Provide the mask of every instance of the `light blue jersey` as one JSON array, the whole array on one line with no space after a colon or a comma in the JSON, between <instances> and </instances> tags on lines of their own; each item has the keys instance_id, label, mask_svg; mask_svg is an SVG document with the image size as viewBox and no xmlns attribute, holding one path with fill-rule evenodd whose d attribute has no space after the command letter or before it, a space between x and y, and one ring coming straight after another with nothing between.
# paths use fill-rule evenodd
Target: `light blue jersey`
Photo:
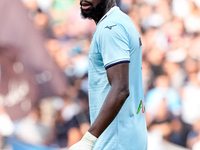
<instances>
[{"instance_id":1,"label":"light blue jersey","mask_svg":"<svg viewBox=\"0 0 200 150\"><path fill-rule=\"evenodd\" d=\"M125 14L117 7L113 7L100 21L97 25L96 29L93 35L89 53L89 99L90 111L91 123L93 123L97 116L108 93L111 87L109 83L107 78L106 69L116 64L124 62L129 62L129 86L130 94L119 113L114 120L98 139L95 144L93 150L147 150L147 134L144 110L144 99L141 68L142 64L142 45L139 34L137 30L129 17Z\"/></svg>"}]
</instances>

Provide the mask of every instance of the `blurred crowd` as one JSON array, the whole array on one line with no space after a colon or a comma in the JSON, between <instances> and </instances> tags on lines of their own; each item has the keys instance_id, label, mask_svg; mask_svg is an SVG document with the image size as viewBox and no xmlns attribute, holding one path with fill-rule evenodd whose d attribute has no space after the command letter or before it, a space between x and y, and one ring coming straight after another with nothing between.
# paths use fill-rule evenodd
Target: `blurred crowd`
<instances>
[{"instance_id":1,"label":"blurred crowd","mask_svg":"<svg viewBox=\"0 0 200 150\"><path fill-rule=\"evenodd\" d=\"M143 76L143 81L146 105L145 109L146 113L147 127L150 134L175 144L195 150L200 149L200 41L200 0L116 0L117 4L123 12L129 15L140 33L143 45L143 62L142 66ZM92 20L83 20L80 14L79 0L22 0L23 4L27 8L29 17L35 25L46 37L45 46L50 55L65 74L68 85L65 94L59 97L52 97L43 99L37 108L34 109L27 117L20 120L9 126L10 131L4 133L5 135L11 133L20 140L27 143L35 145L44 145L55 148L62 148L70 146L79 140L89 127L90 123L88 105L87 71L88 67L88 55L91 38L96 26ZM151 145L148 149L159 150L163 150L159 146ZM5 147L10 145L0 145Z\"/></svg>"}]
</instances>

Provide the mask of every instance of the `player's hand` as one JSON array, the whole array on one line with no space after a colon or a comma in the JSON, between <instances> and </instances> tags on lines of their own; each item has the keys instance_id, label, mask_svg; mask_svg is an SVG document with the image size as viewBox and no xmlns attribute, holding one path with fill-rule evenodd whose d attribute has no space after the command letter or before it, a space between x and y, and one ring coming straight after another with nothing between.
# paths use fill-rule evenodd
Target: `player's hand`
<instances>
[{"instance_id":1,"label":"player's hand","mask_svg":"<svg viewBox=\"0 0 200 150\"><path fill-rule=\"evenodd\" d=\"M86 133L80 141L70 147L69 150L92 150L93 147L95 142L97 139L97 138L87 131Z\"/></svg>"}]
</instances>

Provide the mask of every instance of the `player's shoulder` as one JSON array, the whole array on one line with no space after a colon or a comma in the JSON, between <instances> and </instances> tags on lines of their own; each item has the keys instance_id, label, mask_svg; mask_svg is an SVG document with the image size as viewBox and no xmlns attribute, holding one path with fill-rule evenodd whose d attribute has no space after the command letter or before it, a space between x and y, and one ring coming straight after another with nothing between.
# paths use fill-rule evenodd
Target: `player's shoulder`
<instances>
[{"instance_id":1,"label":"player's shoulder","mask_svg":"<svg viewBox=\"0 0 200 150\"><path fill-rule=\"evenodd\" d=\"M116 26L115 30L121 30L127 32L129 32L129 30L133 30L134 26L134 25L130 17L119 9L115 11L111 14L110 13L110 17L109 15L106 21L105 20L104 28L107 27L115 25Z\"/></svg>"},{"instance_id":2,"label":"player's shoulder","mask_svg":"<svg viewBox=\"0 0 200 150\"><path fill-rule=\"evenodd\" d=\"M129 16L123 12L118 8L113 9L112 11L102 18L98 24L102 27L106 25L109 25L114 23L116 24L120 24L122 25L127 23L125 22L130 22L128 23L132 22Z\"/></svg>"},{"instance_id":3,"label":"player's shoulder","mask_svg":"<svg viewBox=\"0 0 200 150\"><path fill-rule=\"evenodd\" d=\"M113 11L104 18L103 19L97 26L97 35L101 36L104 35L110 35L108 36L115 35L129 35L129 32L132 32L134 27L133 23L129 16L123 12L119 9L116 9Z\"/></svg>"},{"instance_id":4,"label":"player's shoulder","mask_svg":"<svg viewBox=\"0 0 200 150\"><path fill-rule=\"evenodd\" d=\"M119 9L117 9L117 10L113 12L110 16L113 20L117 21L119 24L123 24L123 25L132 23L132 21L130 17L125 13Z\"/></svg>"}]
</instances>

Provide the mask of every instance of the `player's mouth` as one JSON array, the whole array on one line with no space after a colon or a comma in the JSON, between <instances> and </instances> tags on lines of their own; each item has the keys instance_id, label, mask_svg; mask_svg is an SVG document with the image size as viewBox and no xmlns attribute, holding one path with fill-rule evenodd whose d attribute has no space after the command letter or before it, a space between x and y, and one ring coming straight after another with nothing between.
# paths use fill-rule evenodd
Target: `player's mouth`
<instances>
[{"instance_id":1,"label":"player's mouth","mask_svg":"<svg viewBox=\"0 0 200 150\"><path fill-rule=\"evenodd\" d=\"M84 10L88 9L93 5L89 2L85 1L81 1L80 4L82 9Z\"/></svg>"}]
</instances>

